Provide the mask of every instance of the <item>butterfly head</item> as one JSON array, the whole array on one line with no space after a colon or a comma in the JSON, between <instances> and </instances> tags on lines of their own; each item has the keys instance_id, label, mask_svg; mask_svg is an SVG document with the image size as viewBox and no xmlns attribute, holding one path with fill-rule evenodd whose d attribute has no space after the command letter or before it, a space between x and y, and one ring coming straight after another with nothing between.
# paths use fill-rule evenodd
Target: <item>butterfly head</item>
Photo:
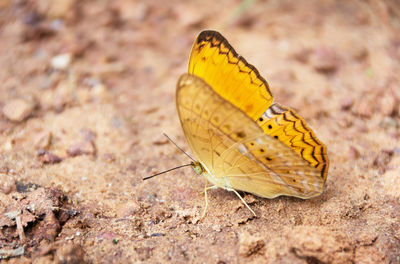
<instances>
[{"instance_id":1,"label":"butterfly head","mask_svg":"<svg viewBox=\"0 0 400 264\"><path fill-rule=\"evenodd\" d=\"M201 175L204 171L204 169L200 162L196 161L192 161L194 162L191 162L191 166L196 173L196 174Z\"/></svg>"}]
</instances>

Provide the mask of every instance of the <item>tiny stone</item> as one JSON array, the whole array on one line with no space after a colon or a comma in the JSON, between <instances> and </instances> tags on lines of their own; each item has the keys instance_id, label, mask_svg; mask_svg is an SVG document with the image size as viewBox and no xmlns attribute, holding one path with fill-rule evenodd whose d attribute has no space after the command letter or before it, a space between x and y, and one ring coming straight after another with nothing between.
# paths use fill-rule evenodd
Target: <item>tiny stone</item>
<instances>
[{"instance_id":1,"label":"tiny stone","mask_svg":"<svg viewBox=\"0 0 400 264\"><path fill-rule=\"evenodd\" d=\"M0 249L0 259L4 258L5 259L13 257L19 257L23 255L24 255L25 251L25 245L15 249Z\"/></svg>"},{"instance_id":2,"label":"tiny stone","mask_svg":"<svg viewBox=\"0 0 400 264\"><path fill-rule=\"evenodd\" d=\"M117 210L117 216L120 218L124 218L135 215L136 214L141 210L140 206L138 202L134 200L130 200Z\"/></svg>"},{"instance_id":3,"label":"tiny stone","mask_svg":"<svg viewBox=\"0 0 400 264\"><path fill-rule=\"evenodd\" d=\"M221 230L220 226L216 225L213 225L212 227L213 231L217 232L221 232Z\"/></svg>"},{"instance_id":4,"label":"tiny stone","mask_svg":"<svg viewBox=\"0 0 400 264\"><path fill-rule=\"evenodd\" d=\"M92 87L91 92L92 90L92 92L95 96L100 97L104 96L105 93L107 89L104 85L100 83L101 84L98 84Z\"/></svg>"},{"instance_id":5,"label":"tiny stone","mask_svg":"<svg viewBox=\"0 0 400 264\"><path fill-rule=\"evenodd\" d=\"M102 160L106 161L107 162L112 162L116 160L116 158L115 154L111 153L106 153L102 155Z\"/></svg>"},{"instance_id":6,"label":"tiny stone","mask_svg":"<svg viewBox=\"0 0 400 264\"><path fill-rule=\"evenodd\" d=\"M351 109L351 107L352 107L354 103L354 99L349 97L348 97L341 99L341 110L345 110L344 111Z\"/></svg>"},{"instance_id":7,"label":"tiny stone","mask_svg":"<svg viewBox=\"0 0 400 264\"><path fill-rule=\"evenodd\" d=\"M293 59L297 60L299 62L303 63L307 63L309 59L311 51L310 49L306 48L302 48L296 52L292 55Z\"/></svg>"},{"instance_id":8,"label":"tiny stone","mask_svg":"<svg viewBox=\"0 0 400 264\"><path fill-rule=\"evenodd\" d=\"M395 147L393 151L395 153L393 154L400 155L400 148L399 147Z\"/></svg>"},{"instance_id":9,"label":"tiny stone","mask_svg":"<svg viewBox=\"0 0 400 264\"><path fill-rule=\"evenodd\" d=\"M58 248L54 257L56 261L54 262L59 263L85 263L85 254L81 246L77 244L69 243L67 243Z\"/></svg>"},{"instance_id":10,"label":"tiny stone","mask_svg":"<svg viewBox=\"0 0 400 264\"><path fill-rule=\"evenodd\" d=\"M167 138L165 136L161 135L157 136L152 142L153 145L163 145L168 143L169 142Z\"/></svg>"},{"instance_id":11,"label":"tiny stone","mask_svg":"<svg viewBox=\"0 0 400 264\"><path fill-rule=\"evenodd\" d=\"M386 170L386 166L390 161L393 155L393 151L391 150L381 150L376 157L373 162L373 166L378 168L384 171Z\"/></svg>"},{"instance_id":12,"label":"tiny stone","mask_svg":"<svg viewBox=\"0 0 400 264\"><path fill-rule=\"evenodd\" d=\"M360 153L355 147L351 146L350 147L350 148L348 152L348 158L354 160L359 158L360 157Z\"/></svg>"},{"instance_id":13,"label":"tiny stone","mask_svg":"<svg viewBox=\"0 0 400 264\"><path fill-rule=\"evenodd\" d=\"M9 212L2 214L11 220L14 220L19 214L20 216L20 211L12 211L10 212Z\"/></svg>"},{"instance_id":14,"label":"tiny stone","mask_svg":"<svg viewBox=\"0 0 400 264\"><path fill-rule=\"evenodd\" d=\"M96 139L97 135L96 133L88 129L81 129L80 132L80 134L83 139L83 140L88 141L94 141Z\"/></svg>"},{"instance_id":15,"label":"tiny stone","mask_svg":"<svg viewBox=\"0 0 400 264\"><path fill-rule=\"evenodd\" d=\"M360 101L357 103L355 105L353 109L353 110L355 113L356 114L366 118L370 118L374 112L374 107L373 109L374 104L372 101L372 100L365 99L365 100Z\"/></svg>"},{"instance_id":16,"label":"tiny stone","mask_svg":"<svg viewBox=\"0 0 400 264\"><path fill-rule=\"evenodd\" d=\"M43 152L45 153L41 152L44 154L39 155L39 161L43 163L44 164L51 164L60 163L62 160L62 158L58 157L58 156L46 151Z\"/></svg>"},{"instance_id":17,"label":"tiny stone","mask_svg":"<svg viewBox=\"0 0 400 264\"><path fill-rule=\"evenodd\" d=\"M72 59L72 55L69 53L65 53L56 56L52 58L51 62L51 66L55 69L60 70L64 70L68 68L70 64Z\"/></svg>"},{"instance_id":18,"label":"tiny stone","mask_svg":"<svg viewBox=\"0 0 400 264\"><path fill-rule=\"evenodd\" d=\"M395 99L391 94L386 94L382 96L380 100L380 107L381 111L385 116L389 116L393 115L396 111L396 108L398 104Z\"/></svg>"},{"instance_id":19,"label":"tiny stone","mask_svg":"<svg viewBox=\"0 0 400 264\"><path fill-rule=\"evenodd\" d=\"M53 0L51 1L48 0L43 2L47 2L48 8L46 11L47 15L52 18L64 18L64 19L71 15L71 13L76 12L74 11L74 7L76 4L76 0Z\"/></svg>"},{"instance_id":20,"label":"tiny stone","mask_svg":"<svg viewBox=\"0 0 400 264\"><path fill-rule=\"evenodd\" d=\"M35 142L35 146L40 149L42 150L47 149L50 145L52 136L51 132L48 132L47 131L40 133L36 138Z\"/></svg>"},{"instance_id":21,"label":"tiny stone","mask_svg":"<svg viewBox=\"0 0 400 264\"><path fill-rule=\"evenodd\" d=\"M15 180L10 177L6 174L0 173L0 183L1 181L0 188L0 193L3 192L4 194L8 194L14 191L16 191L16 184Z\"/></svg>"},{"instance_id":22,"label":"tiny stone","mask_svg":"<svg viewBox=\"0 0 400 264\"><path fill-rule=\"evenodd\" d=\"M7 119L12 120L10 121L20 122L22 121L31 115L34 108L34 104L27 101L23 99L18 99L18 98L10 101L6 103L2 110Z\"/></svg>"},{"instance_id":23,"label":"tiny stone","mask_svg":"<svg viewBox=\"0 0 400 264\"><path fill-rule=\"evenodd\" d=\"M327 73L336 71L339 65L338 61L338 57L335 51L332 49L325 47L320 47L316 49L315 49L313 54L312 57L311 62L315 70L321 72Z\"/></svg>"},{"instance_id":24,"label":"tiny stone","mask_svg":"<svg viewBox=\"0 0 400 264\"><path fill-rule=\"evenodd\" d=\"M380 123L379 124L380 127L386 129L391 128L389 127L398 128L399 126L399 124L396 119L395 119L391 117L384 117Z\"/></svg>"},{"instance_id":25,"label":"tiny stone","mask_svg":"<svg viewBox=\"0 0 400 264\"><path fill-rule=\"evenodd\" d=\"M96 153L96 149L95 145L93 141L83 141L83 142L76 144L71 145L67 151L67 154L72 157L83 155L95 155Z\"/></svg>"},{"instance_id":26,"label":"tiny stone","mask_svg":"<svg viewBox=\"0 0 400 264\"><path fill-rule=\"evenodd\" d=\"M249 234L249 233L245 232L239 235L239 254L244 257L250 257L251 255L255 255L261 253L265 245L265 243L262 238L255 236Z\"/></svg>"}]
</instances>

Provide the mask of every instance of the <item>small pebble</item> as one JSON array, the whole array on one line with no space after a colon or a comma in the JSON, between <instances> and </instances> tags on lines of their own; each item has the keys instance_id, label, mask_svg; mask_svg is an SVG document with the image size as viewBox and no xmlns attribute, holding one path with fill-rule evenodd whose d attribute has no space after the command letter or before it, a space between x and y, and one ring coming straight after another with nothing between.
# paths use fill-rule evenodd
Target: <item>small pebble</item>
<instances>
[{"instance_id":1,"label":"small pebble","mask_svg":"<svg viewBox=\"0 0 400 264\"><path fill-rule=\"evenodd\" d=\"M68 68L72 60L72 55L69 53L65 53L56 56L52 58L51 62L51 66L55 69L60 70L64 70Z\"/></svg>"},{"instance_id":2,"label":"small pebble","mask_svg":"<svg viewBox=\"0 0 400 264\"><path fill-rule=\"evenodd\" d=\"M301 63L306 63L310 60L309 59L311 53L311 50L307 48L301 48L292 55L293 59Z\"/></svg>"},{"instance_id":3,"label":"small pebble","mask_svg":"<svg viewBox=\"0 0 400 264\"><path fill-rule=\"evenodd\" d=\"M163 135L160 135L156 136L152 142L153 145L163 145L168 143L170 141Z\"/></svg>"},{"instance_id":4,"label":"small pebble","mask_svg":"<svg viewBox=\"0 0 400 264\"><path fill-rule=\"evenodd\" d=\"M38 153L40 163L41 161L44 164L51 164L60 163L62 160L63 159L58 156L49 152L43 150L39 150Z\"/></svg>"},{"instance_id":5,"label":"small pebble","mask_svg":"<svg viewBox=\"0 0 400 264\"><path fill-rule=\"evenodd\" d=\"M396 102L396 99L390 94L384 94L380 99L379 105L380 103L380 109L383 115L384 114L386 116L390 116L394 114L396 111L397 110L396 107L398 107L398 102Z\"/></svg>"},{"instance_id":6,"label":"small pebble","mask_svg":"<svg viewBox=\"0 0 400 264\"><path fill-rule=\"evenodd\" d=\"M363 100L356 102L353 108L354 113L362 117L369 118L371 117L374 112L374 103L372 99L363 99Z\"/></svg>"},{"instance_id":7,"label":"small pebble","mask_svg":"<svg viewBox=\"0 0 400 264\"><path fill-rule=\"evenodd\" d=\"M126 202L122 207L117 210L117 216L121 218L123 218L135 215L137 213L138 213L141 208L138 202L134 200L129 200L131 201Z\"/></svg>"},{"instance_id":8,"label":"small pebble","mask_svg":"<svg viewBox=\"0 0 400 264\"><path fill-rule=\"evenodd\" d=\"M358 159L360 156L360 152L357 150L358 149L352 146L350 146L350 148L348 152L348 158L352 160Z\"/></svg>"},{"instance_id":9,"label":"small pebble","mask_svg":"<svg viewBox=\"0 0 400 264\"><path fill-rule=\"evenodd\" d=\"M52 136L51 132L45 131L37 135L37 136L34 144L36 148L43 150L47 149L50 145L52 137Z\"/></svg>"},{"instance_id":10,"label":"small pebble","mask_svg":"<svg viewBox=\"0 0 400 264\"><path fill-rule=\"evenodd\" d=\"M8 119L15 122L20 122L29 117L32 113L34 108L34 104L27 101L26 100L17 98L10 101L5 104L3 108L3 113L6 117Z\"/></svg>"},{"instance_id":11,"label":"small pebble","mask_svg":"<svg viewBox=\"0 0 400 264\"><path fill-rule=\"evenodd\" d=\"M151 237L160 237L165 235L162 233L153 233L152 235L151 233Z\"/></svg>"},{"instance_id":12,"label":"small pebble","mask_svg":"<svg viewBox=\"0 0 400 264\"><path fill-rule=\"evenodd\" d=\"M212 228L213 231L217 232L221 232L221 229L219 225L213 225Z\"/></svg>"},{"instance_id":13,"label":"small pebble","mask_svg":"<svg viewBox=\"0 0 400 264\"><path fill-rule=\"evenodd\" d=\"M341 106L341 110L348 111L346 110L350 110L354 103L354 99L350 97L346 97L342 99L340 103Z\"/></svg>"},{"instance_id":14,"label":"small pebble","mask_svg":"<svg viewBox=\"0 0 400 264\"><path fill-rule=\"evenodd\" d=\"M92 141L83 141L83 142L71 145L67 150L67 154L72 157L83 155L96 155L96 147L94 142Z\"/></svg>"},{"instance_id":15,"label":"small pebble","mask_svg":"<svg viewBox=\"0 0 400 264\"><path fill-rule=\"evenodd\" d=\"M85 254L82 248L79 244L67 243L58 248L56 252L54 257L55 259L55 263L85 263Z\"/></svg>"},{"instance_id":16,"label":"small pebble","mask_svg":"<svg viewBox=\"0 0 400 264\"><path fill-rule=\"evenodd\" d=\"M337 70L339 66L338 56L334 50L326 47L320 47L316 49L315 49L312 55L311 59L311 63L313 67L316 71L326 73L333 72Z\"/></svg>"},{"instance_id":17,"label":"small pebble","mask_svg":"<svg viewBox=\"0 0 400 264\"><path fill-rule=\"evenodd\" d=\"M248 233L249 232L244 232L239 235L239 254L243 257L250 257L251 255L255 255L261 253L265 245L265 244L264 240L260 237L254 236Z\"/></svg>"},{"instance_id":18,"label":"small pebble","mask_svg":"<svg viewBox=\"0 0 400 264\"><path fill-rule=\"evenodd\" d=\"M384 117L380 123L379 124L380 127L386 129L391 128L389 127L398 128L399 126L399 124L396 119L395 119L391 117Z\"/></svg>"}]
</instances>

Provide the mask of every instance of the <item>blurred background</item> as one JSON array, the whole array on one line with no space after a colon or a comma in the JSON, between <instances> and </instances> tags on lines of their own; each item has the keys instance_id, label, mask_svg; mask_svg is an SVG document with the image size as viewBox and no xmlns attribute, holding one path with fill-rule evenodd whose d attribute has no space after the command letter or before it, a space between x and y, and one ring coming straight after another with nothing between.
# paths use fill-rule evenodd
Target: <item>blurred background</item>
<instances>
[{"instance_id":1,"label":"blurred background","mask_svg":"<svg viewBox=\"0 0 400 264\"><path fill-rule=\"evenodd\" d=\"M262 262L277 263L362 263L400 263L399 203L400 159L400 2L395 0L323 0L292 1L288 0L199 1L57 0L0 0L0 214L0 256L27 262L37 259L44 261L134 262L215 263ZM168 133L183 149L188 150L175 109L175 85L180 75L186 72L191 46L198 34L205 28L220 31L238 52L257 68L270 85L276 101L294 108L315 131L319 139L327 145L331 164L325 193L319 198L308 201L284 197L271 200L245 195L246 200L260 217L253 219L235 196L222 190L209 193L209 209L206 219L198 222L205 201L200 194L205 182L186 168L145 182L141 178L189 162L161 133ZM52 205L36 212L26 209L26 201L43 201ZM21 212L21 219L6 217L11 212Z\"/></svg>"}]
</instances>

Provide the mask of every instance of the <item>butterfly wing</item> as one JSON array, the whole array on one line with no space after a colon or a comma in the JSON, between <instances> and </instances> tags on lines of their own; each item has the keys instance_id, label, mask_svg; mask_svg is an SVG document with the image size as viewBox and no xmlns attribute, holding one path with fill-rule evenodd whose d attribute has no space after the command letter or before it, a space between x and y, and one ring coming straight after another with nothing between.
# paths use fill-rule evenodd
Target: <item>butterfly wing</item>
<instances>
[{"instance_id":1,"label":"butterfly wing","mask_svg":"<svg viewBox=\"0 0 400 264\"><path fill-rule=\"evenodd\" d=\"M310 198L318 195L322 193L325 181L321 176L321 171L311 165L294 151L278 140L265 134L259 134L236 143L226 150L222 159L231 161L227 167L225 163L222 168L216 168L216 175L222 175L230 180L229 182L233 188L249 192L262 197L271 198L281 195L293 196L301 198ZM239 154L248 158L246 160L237 157Z\"/></svg>"},{"instance_id":2,"label":"butterfly wing","mask_svg":"<svg viewBox=\"0 0 400 264\"><path fill-rule=\"evenodd\" d=\"M183 75L178 83L177 90L177 108L185 135L193 152L207 170L208 179L218 186L246 191L262 197L271 198L280 195L287 195L308 198L318 195L322 192L329 165L325 146L315 135L302 118L289 108L273 102L273 98L266 81L261 77L256 68L239 55L219 32L212 31L202 31L193 45L188 69L190 75Z\"/></svg>"},{"instance_id":3,"label":"butterfly wing","mask_svg":"<svg viewBox=\"0 0 400 264\"><path fill-rule=\"evenodd\" d=\"M306 123L304 119L295 113L295 111L285 106L283 106L277 103L274 103L258 118L256 122L264 131L269 136L277 139L293 150L313 167L317 168L320 172L320 176L326 181L329 164L326 147L315 135L311 128Z\"/></svg>"},{"instance_id":4,"label":"butterfly wing","mask_svg":"<svg viewBox=\"0 0 400 264\"><path fill-rule=\"evenodd\" d=\"M189 145L197 158L201 163L205 164L207 168L211 168L222 162L221 154L236 142L243 139L249 135L264 133L261 128L255 125L248 126L248 122L255 123L227 101L214 92L212 88L201 79L191 75L185 74L179 79L177 86L176 99L177 108L182 127Z\"/></svg>"},{"instance_id":5,"label":"butterfly wing","mask_svg":"<svg viewBox=\"0 0 400 264\"><path fill-rule=\"evenodd\" d=\"M288 195L303 198L309 198L320 194L323 190L324 179L321 175L321 171L317 166L313 166L301 155L278 138L266 134L262 126L255 122L244 112L223 98L203 80L195 76L184 74L180 79L177 86L176 100L178 112L186 138L194 154L211 175L212 181L220 187L225 188L231 188L248 192L262 197L271 198L281 195ZM279 124L275 121L278 129L286 130L294 123L288 122ZM274 115L264 115L266 121L277 120L281 112ZM290 144L297 144L303 137L296 135ZM271 111L269 107L265 112ZM303 150L303 156L307 155Z\"/></svg>"},{"instance_id":6,"label":"butterfly wing","mask_svg":"<svg viewBox=\"0 0 400 264\"><path fill-rule=\"evenodd\" d=\"M267 82L260 75L256 68L239 55L236 52L224 37L219 32L207 30L200 33L195 42L192 48L188 69L189 74L197 76L206 81L215 92L238 108L245 112L251 119L256 120L261 116L272 103L273 99Z\"/></svg>"}]
</instances>

